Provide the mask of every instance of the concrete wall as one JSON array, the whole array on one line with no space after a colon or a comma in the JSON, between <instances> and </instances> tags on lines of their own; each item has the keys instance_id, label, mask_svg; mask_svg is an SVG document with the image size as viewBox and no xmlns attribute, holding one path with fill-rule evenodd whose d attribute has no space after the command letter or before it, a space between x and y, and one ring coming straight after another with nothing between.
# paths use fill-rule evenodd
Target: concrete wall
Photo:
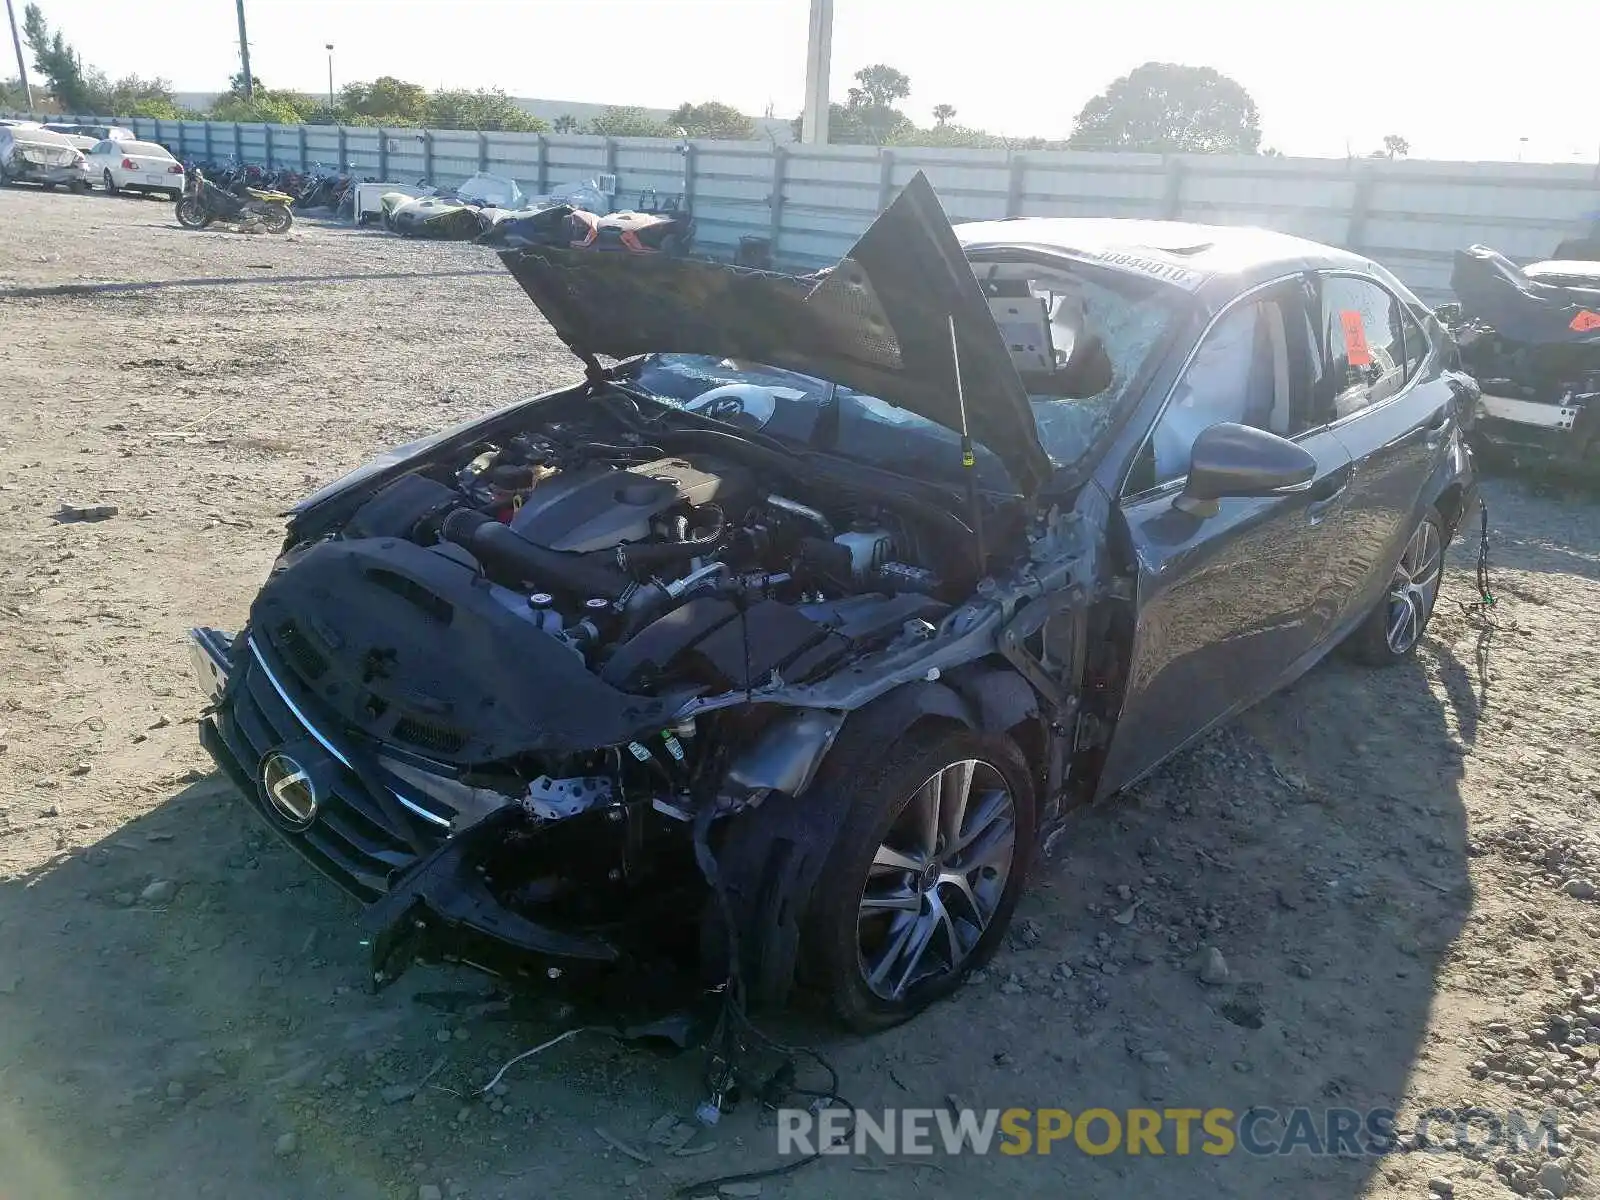
<instances>
[{"instance_id":1,"label":"concrete wall","mask_svg":"<svg viewBox=\"0 0 1600 1200\"><path fill-rule=\"evenodd\" d=\"M1381 260L1429 301L1447 299L1450 252L1473 243L1485 243L1522 262L1549 256L1560 238L1577 234L1600 212L1600 171L1585 165L1317 159L784 145L771 142L678 141L597 137L318 126L275 126L124 119L137 133L200 161L239 159L293 168L351 163L358 175L403 182L456 182L478 169L513 176L530 194L606 172L618 175L618 204L632 204L644 188L685 193L699 221L699 247L706 253L729 256L743 235L771 237L780 264L805 268L834 262L915 171L925 171L954 220L1044 215L1086 215L1184 219L1211 223L1260 225L1351 248Z\"/></svg>"}]
</instances>

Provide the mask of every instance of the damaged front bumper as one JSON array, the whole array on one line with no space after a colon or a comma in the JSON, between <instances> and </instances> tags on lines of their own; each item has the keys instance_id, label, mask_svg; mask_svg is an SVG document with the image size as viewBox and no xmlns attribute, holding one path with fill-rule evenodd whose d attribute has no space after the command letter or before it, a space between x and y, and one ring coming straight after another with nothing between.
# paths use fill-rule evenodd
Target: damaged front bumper
<instances>
[{"instance_id":1,"label":"damaged front bumper","mask_svg":"<svg viewBox=\"0 0 1600 1200\"><path fill-rule=\"evenodd\" d=\"M197 681L212 703L200 726L201 742L261 819L292 848L344 890L370 906L366 914L375 984L393 980L413 959L459 961L502 975L506 951L517 957L517 970L539 970L551 979L565 973L559 963L611 964L621 956L606 938L548 928L504 907L488 890L482 865L510 836L531 826L522 806L508 801L487 812L461 809L415 785L427 772L377 753L346 738L318 716L313 699L295 690L293 674L268 646L246 633L235 639L213 628L191 630L189 649ZM482 795L440 776L435 792Z\"/></svg>"}]
</instances>

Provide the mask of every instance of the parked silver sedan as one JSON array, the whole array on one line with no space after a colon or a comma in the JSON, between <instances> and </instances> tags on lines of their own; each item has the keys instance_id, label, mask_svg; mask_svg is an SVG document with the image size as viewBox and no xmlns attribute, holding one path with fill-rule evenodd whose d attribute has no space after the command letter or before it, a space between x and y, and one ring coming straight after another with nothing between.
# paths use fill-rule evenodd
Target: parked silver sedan
<instances>
[{"instance_id":1,"label":"parked silver sedan","mask_svg":"<svg viewBox=\"0 0 1600 1200\"><path fill-rule=\"evenodd\" d=\"M0 127L0 183L27 182L36 183L48 190L62 184L77 193L88 188L88 167L84 154L62 135L40 128L21 126Z\"/></svg>"}]
</instances>

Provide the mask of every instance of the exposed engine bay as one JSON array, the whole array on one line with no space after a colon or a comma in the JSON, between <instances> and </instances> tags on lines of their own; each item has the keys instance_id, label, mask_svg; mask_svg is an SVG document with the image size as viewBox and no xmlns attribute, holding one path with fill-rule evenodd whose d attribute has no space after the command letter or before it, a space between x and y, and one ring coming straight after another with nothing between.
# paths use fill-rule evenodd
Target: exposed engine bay
<instances>
[{"instance_id":1,"label":"exposed engine bay","mask_svg":"<svg viewBox=\"0 0 1600 1200\"><path fill-rule=\"evenodd\" d=\"M926 640L949 609L947 583L926 545L934 535L886 504L822 499L786 483L777 488L735 458L704 453L664 454L659 446L602 440L618 434L580 421L514 435L390 483L361 505L337 533L291 550L257 602L260 629L290 661L316 665L312 686L345 717L372 734L449 762L465 763L623 741L697 696L812 680L863 653Z\"/></svg>"}]
</instances>

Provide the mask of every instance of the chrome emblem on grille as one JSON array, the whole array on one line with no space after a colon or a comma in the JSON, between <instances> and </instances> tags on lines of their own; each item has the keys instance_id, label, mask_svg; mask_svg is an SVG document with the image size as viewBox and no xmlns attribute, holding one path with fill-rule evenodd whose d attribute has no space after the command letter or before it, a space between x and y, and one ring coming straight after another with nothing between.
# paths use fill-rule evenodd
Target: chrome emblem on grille
<instances>
[{"instance_id":1,"label":"chrome emblem on grille","mask_svg":"<svg viewBox=\"0 0 1600 1200\"><path fill-rule=\"evenodd\" d=\"M282 823L293 831L304 830L312 824L318 812L319 800L314 782L304 767L293 758L281 752L271 751L263 758L259 771L259 784L262 795Z\"/></svg>"}]
</instances>

